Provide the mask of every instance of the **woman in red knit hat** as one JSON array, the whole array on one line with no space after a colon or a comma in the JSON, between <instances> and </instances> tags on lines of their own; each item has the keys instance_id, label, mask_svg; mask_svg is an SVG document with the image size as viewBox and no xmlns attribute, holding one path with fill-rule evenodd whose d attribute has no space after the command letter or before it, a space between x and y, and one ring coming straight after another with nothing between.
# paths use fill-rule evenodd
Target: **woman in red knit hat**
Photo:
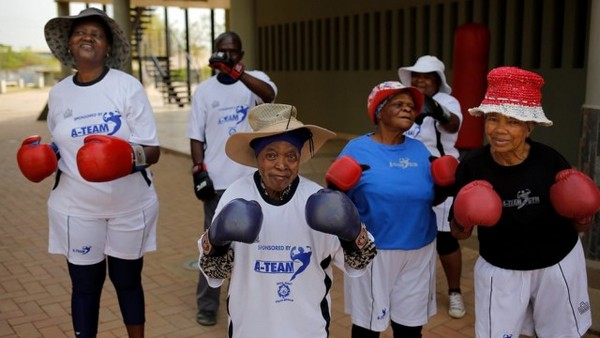
<instances>
[{"instance_id":1,"label":"woman in red knit hat","mask_svg":"<svg viewBox=\"0 0 600 338\"><path fill-rule=\"evenodd\" d=\"M475 116L483 115L487 145L468 154L460 163L456 175L456 187L460 190L455 198L450 217L453 236L462 239L468 238L477 224L480 255L474 269L476 337L517 337L521 334L540 337L582 337L591 325L591 318L584 253L578 234L590 229L595 214L600 208L600 193L595 183L584 174L572 168L565 158L551 147L532 140L531 134L536 126L551 126L552 122L545 116L541 103L543 78L538 74L515 67L499 67L489 72L487 94L479 107L469 109L469 113Z\"/></svg>"}]
</instances>

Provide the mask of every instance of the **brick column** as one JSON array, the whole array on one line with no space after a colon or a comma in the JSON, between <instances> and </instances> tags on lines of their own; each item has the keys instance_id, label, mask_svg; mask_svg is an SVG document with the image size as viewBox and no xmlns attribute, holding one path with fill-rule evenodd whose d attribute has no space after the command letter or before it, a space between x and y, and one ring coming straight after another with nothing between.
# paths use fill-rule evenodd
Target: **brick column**
<instances>
[{"instance_id":1,"label":"brick column","mask_svg":"<svg viewBox=\"0 0 600 338\"><path fill-rule=\"evenodd\" d=\"M585 102L582 109L582 128L580 142L580 149L577 167L592 178L598 186L600 182L600 142L599 138L600 130L600 91L600 57L600 45L594 42L600 40L600 0L592 0L591 5L589 38L588 49L588 58L586 92ZM600 218L596 216L592 230L585 234L582 239L586 255L589 259L600 260Z\"/></svg>"},{"instance_id":2,"label":"brick column","mask_svg":"<svg viewBox=\"0 0 600 338\"><path fill-rule=\"evenodd\" d=\"M600 131L600 107L592 108L583 107L582 112L582 129L580 141L579 162L577 166L580 170L588 175L595 181L597 186L600 181L600 141L599 137ZM584 234L582 241L586 255L589 259L600 260L600 234L599 217L596 216L592 230Z\"/></svg>"}]
</instances>

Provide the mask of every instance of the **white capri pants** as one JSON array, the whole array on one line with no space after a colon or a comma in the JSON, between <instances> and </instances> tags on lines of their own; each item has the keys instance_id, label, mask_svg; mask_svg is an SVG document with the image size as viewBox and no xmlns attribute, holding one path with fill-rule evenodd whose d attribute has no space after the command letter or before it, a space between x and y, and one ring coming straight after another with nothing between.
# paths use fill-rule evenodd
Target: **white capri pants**
<instances>
[{"instance_id":1,"label":"white capri pants","mask_svg":"<svg viewBox=\"0 0 600 338\"><path fill-rule=\"evenodd\" d=\"M156 250L156 232L158 217L158 201L140 211L112 218L100 218L71 216L48 208L49 222L49 252L53 254L61 254L67 257L70 263L78 265L91 265L101 262L107 256L130 260L141 258L145 253Z\"/></svg>"},{"instance_id":2,"label":"white capri pants","mask_svg":"<svg viewBox=\"0 0 600 338\"><path fill-rule=\"evenodd\" d=\"M435 252L436 240L420 249L412 250L379 250L376 256L365 273L358 277L344 277L345 295L345 311L351 315L352 323L372 331L382 332L386 330L391 320L402 325L413 327L426 324L429 318L436 314L436 274L436 257Z\"/></svg>"}]
</instances>

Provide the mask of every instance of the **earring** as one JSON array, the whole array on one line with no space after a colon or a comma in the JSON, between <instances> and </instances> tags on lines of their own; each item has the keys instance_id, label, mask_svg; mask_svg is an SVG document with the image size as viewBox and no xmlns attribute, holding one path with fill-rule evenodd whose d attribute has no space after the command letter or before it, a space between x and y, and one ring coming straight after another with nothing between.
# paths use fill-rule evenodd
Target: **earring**
<instances>
[{"instance_id":1,"label":"earring","mask_svg":"<svg viewBox=\"0 0 600 338\"><path fill-rule=\"evenodd\" d=\"M106 58L109 58L110 56L110 55L108 52L106 55Z\"/></svg>"}]
</instances>

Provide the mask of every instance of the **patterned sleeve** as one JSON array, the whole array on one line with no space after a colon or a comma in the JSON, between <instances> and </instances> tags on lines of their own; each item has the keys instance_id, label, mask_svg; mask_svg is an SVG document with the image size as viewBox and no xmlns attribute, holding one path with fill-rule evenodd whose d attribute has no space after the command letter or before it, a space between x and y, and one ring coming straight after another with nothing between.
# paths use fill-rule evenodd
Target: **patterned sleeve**
<instances>
[{"instance_id":1,"label":"patterned sleeve","mask_svg":"<svg viewBox=\"0 0 600 338\"><path fill-rule=\"evenodd\" d=\"M233 249L229 247L226 253L221 255L216 255L212 256L204 254L210 250L210 245L208 241L207 234L205 233L198 242L200 251L199 266L203 273L209 278L222 280L230 277L233 269L234 253Z\"/></svg>"},{"instance_id":2,"label":"patterned sleeve","mask_svg":"<svg viewBox=\"0 0 600 338\"><path fill-rule=\"evenodd\" d=\"M230 278L233 267L234 254L232 249L230 247L227 254L219 256L211 256L201 255L199 262L200 269L204 272L204 274L210 278L219 279L225 279Z\"/></svg>"},{"instance_id":3,"label":"patterned sleeve","mask_svg":"<svg viewBox=\"0 0 600 338\"><path fill-rule=\"evenodd\" d=\"M357 240L349 246L342 244L342 246L344 253L344 260L345 264L354 269L359 270L365 269L378 253L372 235L371 236L363 225Z\"/></svg>"}]
</instances>

